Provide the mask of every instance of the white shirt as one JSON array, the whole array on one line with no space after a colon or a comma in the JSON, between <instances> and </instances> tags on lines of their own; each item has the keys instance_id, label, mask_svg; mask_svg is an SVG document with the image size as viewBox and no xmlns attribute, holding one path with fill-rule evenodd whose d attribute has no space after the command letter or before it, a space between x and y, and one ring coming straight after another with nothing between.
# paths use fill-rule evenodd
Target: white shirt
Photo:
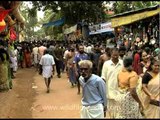
<instances>
[{"instance_id":1,"label":"white shirt","mask_svg":"<svg viewBox=\"0 0 160 120\"><path fill-rule=\"evenodd\" d=\"M42 56L39 64L42 65L43 72L42 73L42 74L44 78L48 78L51 77L53 68L52 65L56 64L55 63L53 56L48 54L46 54Z\"/></svg>"},{"instance_id":2,"label":"white shirt","mask_svg":"<svg viewBox=\"0 0 160 120\"><path fill-rule=\"evenodd\" d=\"M101 77L106 80L107 96L108 99L114 99L114 97L116 94L118 86L118 82L117 77L120 70L122 69L123 65L123 61L119 59L119 62L115 65L112 61L112 60L105 61L102 68L102 72Z\"/></svg>"}]
</instances>

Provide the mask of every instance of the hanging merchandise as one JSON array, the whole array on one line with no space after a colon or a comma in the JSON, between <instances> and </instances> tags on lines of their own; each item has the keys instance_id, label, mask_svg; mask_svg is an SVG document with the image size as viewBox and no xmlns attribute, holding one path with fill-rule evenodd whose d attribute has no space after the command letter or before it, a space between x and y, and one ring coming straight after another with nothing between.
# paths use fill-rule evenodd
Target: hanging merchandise
<instances>
[{"instance_id":1,"label":"hanging merchandise","mask_svg":"<svg viewBox=\"0 0 160 120\"><path fill-rule=\"evenodd\" d=\"M11 27L9 31L10 35L10 39L11 41L15 41L17 37L16 33L13 27Z\"/></svg>"},{"instance_id":2,"label":"hanging merchandise","mask_svg":"<svg viewBox=\"0 0 160 120\"><path fill-rule=\"evenodd\" d=\"M6 24L4 20L7 15L11 10L12 9L6 10L1 6L0 7L0 32L4 30L5 30L6 26Z\"/></svg>"},{"instance_id":3,"label":"hanging merchandise","mask_svg":"<svg viewBox=\"0 0 160 120\"><path fill-rule=\"evenodd\" d=\"M8 14L7 19L8 17L8 24L10 28L12 26L15 25L16 21L15 23L15 19L14 21Z\"/></svg>"},{"instance_id":4,"label":"hanging merchandise","mask_svg":"<svg viewBox=\"0 0 160 120\"><path fill-rule=\"evenodd\" d=\"M10 33L9 30L7 34L4 38L4 40L9 40L10 38Z\"/></svg>"},{"instance_id":5,"label":"hanging merchandise","mask_svg":"<svg viewBox=\"0 0 160 120\"><path fill-rule=\"evenodd\" d=\"M6 26L6 24L4 20L0 21L0 32L4 30L5 30Z\"/></svg>"},{"instance_id":6,"label":"hanging merchandise","mask_svg":"<svg viewBox=\"0 0 160 120\"><path fill-rule=\"evenodd\" d=\"M0 5L0 21L2 21L8 14L11 10L12 9L6 10L2 7Z\"/></svg>"}]
</instances>

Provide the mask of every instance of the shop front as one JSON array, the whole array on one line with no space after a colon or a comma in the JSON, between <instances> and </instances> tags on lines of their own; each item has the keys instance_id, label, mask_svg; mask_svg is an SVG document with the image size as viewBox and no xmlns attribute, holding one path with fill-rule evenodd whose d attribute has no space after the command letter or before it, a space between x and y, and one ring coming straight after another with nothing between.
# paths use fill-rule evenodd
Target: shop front
<instances>
[{"instance_id":1,"label":"shop front","mask_svg":"<svg viewBox=\"0 0 160 120\"><path fill-rule=\"evenodd\" d=\"M141 38L143 41L146 40L145 42L146 42L150 43L154 38L155 42L158 42L159 40L159 16L160 10L159 6L155 6L151 7L134 11L131 11L115 15L111 17L111 22L112 26L115 30L116 37L117 36L122 35L122 36L126 34L132 34L132 40L135 40L137 36Z\"/></svg>"},{"instance_id":2,"label":"shop front","mask_svg":"<svg viewBox=\"0 0 160 120\"><path fill-rule=\"evenodd\" d=\"M20 8L21 2L19 1L1 1L0 4L0 26L1 30L0 31L0 35L1 39L6 40L6 39L12 41L19 40L19 36L22 32L24 29L25 20L21 14L20 12Z\"/></svg>"}]
</instances>

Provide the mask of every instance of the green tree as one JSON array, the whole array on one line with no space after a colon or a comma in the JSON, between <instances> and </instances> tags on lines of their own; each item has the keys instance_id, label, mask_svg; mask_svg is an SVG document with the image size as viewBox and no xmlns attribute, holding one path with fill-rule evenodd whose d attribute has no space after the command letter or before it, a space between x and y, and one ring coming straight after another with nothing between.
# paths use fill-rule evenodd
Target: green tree
<instances>
[{"instance_id":1,"label":"green tree","mask_svg":"<svg viewBox=\"0 0 160 120\"><path fill-rule=\"evenodd\" d=\"M88 22L92 22L94 23L98 21L106 19L105 18L105 13L104 13L102 5L103 1L32 1L35 8L40 9L42 8L44 11L48 9L52 9L53 12L57 12L59 11L58 8L60 8L61 15L65 17L66 19L66 24L71 25L73 25L77 23L77 22L81 22L84 19L88 21Z\"/></svg>"},{"instance_id":2,"label":"green tree","mask_svg":"<svg viewBox=\"0 0 160 120\"><path fill-rule=\"evenodd\" d=\"M37 16L37 10L34 8L30 8L24 4L22 4L21 8L24 8L22 9L21 10L22 16L24 17L26 21L25 22L25 33L30 36L34 36L35 35L34 31L34 27L36 26L38 21Z\"/></svg>"},{"instance_id":3,"label":"green tree","mask_svg":"<svg viewBox=\"0 0 160 120\"><path fill-rule=\"evenodd\" d=\"M117 14L130 11L132 10L136 10L146 8L152 6L157 5L160 3L157 1L117 1L113 4L113 8L116 15Z\"/></svg>"},{"instance_id":4,"label":"green tree","mask_svg":"<svg viewBox=\"0 0 160 120\"><path fill-rule=\"evenodd\" d=\"M44 18L45 19L41 20L41 24L42 24L50 22L55 21L61 18L61 13L59 12L56 13L51 11L51 9L50 11L49 9L45 11ZM62 27L60 26L46 26L48 27L44 26L41 28L43 28L46 35L47 36L51 36L52 38L58 34L58 33L62 33Z\"/></svg>"},{"instance_id":5,"label":"green tree","mask_svg":"<svg viewBox=\"0 0 160 120\"><path fill-rule=\"evenodd\" d=\"M114 10L115 14L122 13L128 11L132 10L131 9L131 2L129 1L116 1L113 5Z\"/></svg>"},{"instance_id":6,"label":"green tree","mask_svg":"<svg viewBox=\"0 0 160 120\"><path fill-rule=\"evenodd\" d=\"M103 5L102 6L103 1L32 1L34 8L38 10L42 10L46 12L47 10L50 14L45 16L47 17L49 17L42 22L46 23L49 22L54 21L61 18L61 17L65 17L65 24L67 24L69 26L75 25L75 24L84 20L88 23L92 22L93 23L95 24L106 20L106 18L104 10ZM47 36L49 35L52 36L58 36L61 32L62 34L62 29L63 25L59 26L53 27L55 26L44 27L44 30Z\"/></svg>"}]
</instances>

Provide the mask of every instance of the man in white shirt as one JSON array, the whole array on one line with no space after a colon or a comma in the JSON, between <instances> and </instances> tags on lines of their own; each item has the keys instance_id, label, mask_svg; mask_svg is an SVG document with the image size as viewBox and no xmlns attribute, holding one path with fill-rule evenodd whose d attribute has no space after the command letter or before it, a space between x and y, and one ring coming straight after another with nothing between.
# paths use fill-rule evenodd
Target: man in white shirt
<instances>
[{"instance_id":1,"label":"man in white shirt","mask_svg":"<svg viewBox=\"0 0 160 120\"><path fill-rule=\"evenodd\" d=\"M107 95L107 99L108 113L110 118L114 118L115 113L118 108L115 107L116 103L114 99L114 98L117 94L118 83L117 80L117 76L120 70L122 69L123 65L123 61L119 59L119 52L118 48L113 48L111 52L111 59L107 61L105 61L102 68L102 72L101 77L106 81Z\"/></svg>"},{"instance_id":2,"label":"man in white shirt","mask_svg":"<svg viewBox=\"0 0 160 120\"><path fill-rule=\"evenodd\" d=\"M45 50L45 54L42 56L39 64L41 65L42 69L42 74L44 78L47 89L47 93L49 93L50 89L49 88L51 80L52 75L54 71L54 67L55 63L53 56L49 54L49 50L47 50L49 49Z\"/></svg>"}]
</instances>

